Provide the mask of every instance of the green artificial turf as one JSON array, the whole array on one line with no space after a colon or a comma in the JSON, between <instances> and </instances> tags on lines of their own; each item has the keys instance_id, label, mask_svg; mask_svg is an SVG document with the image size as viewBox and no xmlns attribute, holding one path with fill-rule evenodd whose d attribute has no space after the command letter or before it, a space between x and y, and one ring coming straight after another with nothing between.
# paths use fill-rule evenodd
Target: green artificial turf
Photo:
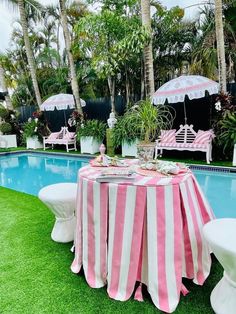
<instances>
[{"instance_id":1,"label":"green artificial turf","mask_svg":"<svg viewBox=\"0 0 236 314\"><path fill-rule=\"evenodd\" d=\"M0 237L1 241L0 254L0 313L25 314L30 313L64 313L93 314L102 313L106 314L125 313L135 314L146 313L162 313L156 309L147 293L145 293L145 302L140 303L132 299L125 302L116 301L109 298L105 288L95 289L89 287L85 280L83 274L75 275L69 270L74 255L69 251L73 243L61 244L52 241L50 235L54 222L54 216L36 197L0 187ZM186 297L182 297L175 313L198 314L205 314L212 313L209 298L211 291L222 275L222 269L218 262L214 260L210 276L202 287L195 285L189 280L184 281L187 288L191 291Z\"/></svg>"}]
</instances>

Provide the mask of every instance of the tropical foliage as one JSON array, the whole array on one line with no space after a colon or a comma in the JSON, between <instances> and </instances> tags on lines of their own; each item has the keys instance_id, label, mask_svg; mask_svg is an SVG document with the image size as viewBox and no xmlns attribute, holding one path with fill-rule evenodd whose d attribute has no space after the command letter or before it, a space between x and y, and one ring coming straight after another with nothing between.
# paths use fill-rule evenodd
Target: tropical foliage
<instances>
[{"instance_id":1,"label":"tropical foliage","mask_svg":"<svg viewBox=\"0 0 236 314\"><path fill-rule=\"evenodd\" d=\"M124 96L128 103L133 103L140 99L144 99L146 93L143 54L144 49L150 42L150 37L152 34L153 58L155 89L160 84L181 73L185 64L192 64L193 71L200 71L204 74L202 69L211 70L210 76L216 77L217 60L211 52L204 58L200 52L203 40L208 29L214 28L214 23L208 27L196 23L183 20L183 9L176 7L168 10L157 1L152 1L150 5L155 7L154 13L151 17L152 33L143 26L140 19L141 11L139 0L125 1L103 0L99 2L99 12L90 11L86 4L98 6L98 1L70 2L61 1L60 4L64 5L62 12L59 5L43 7L30 5L33 0L24 5L27 22L27 28L30 45L36 66L36 76L40 94L43 100L56 93L72 92L72 74L68 59L68 52L72 53L70 59L75 65L75 71L81 97L85 99L99 97L110 96L113 110L114 111L114 97L118 94ZM23 33L22 21L18 21L14 26L12 34L12 46L0 60L0 64L4 70L6 85L13 89L12 102L14 107L39 103L36 99L35 89L30 70ZM64 9L66 13L69 36L71 43L71 49L63 49L61 16ZM212 65L208 67L198 63L200 59L206 60L210 55ZM235 31L234 20L228 13L229 4L226 11L231 28ZM231 48L230 60L234 60L234 52ZM206 13L206 24L212 22ZM233 44L231 35L229 42ZM230 58L227 54L227 63ZM231 66L232 72L235 68ZM226 36L226 41L230 37Z\"/></svg>"},{"instance_id":2,"label":"tropical foliage","mask_svg":"<svg viewBox=\"0 0 236 314\"><path fill-rule=\"evenodd\" d=\"M99 141L103 141L105 137L107 125L103 122L98 120L92 119L94 120L88 120L79 128L77 132L77 136L78 140L82 137L86 137L90 136Z\"/></svg>"},{"instance_id":3,"label":"tropical foliage","mask_svg":"<svg viewBox=\"0 0 236 314\"><path fill-rule=\"evenodd\" d=\"M174 111L171 111L168 106L161 105L155 106L148 100L144 100L146 101L141 101L126 112L123 117L119 118L118 121L113 130L113 142L116 147L120 145L125 141L129 143L133 142L136 138L146 143L155 140L159 134L161 129L171 129L174 118Z\"/></svg>"},{"instance_id":4,"label":"tropical foliage","mask_svg":"<svg viewBox=\"0 0 236 314\"><path fill-rule=\"evenodd\" d=\"M220 142L223 146L225 151L228 150L231 152L232 152L234 145L235 143L236 145L236 111L231 113L230 112L225 115L224 119L221 120L219 124L221 133L220 131L219 140Z\"/></svg>"},{"instance_id":5,"label":"tropical foliage","mask_svg":"<svg viewBox=\"0 0 236 314\"><path fill-rule=\"evenodd\" d=\"M216 80L220 77L222 82L225 69L227 82L236 81L236 0L225 0L222 5L221 0L205 6L200 13L199 18L187 21L184 17L184 9L177 7L167 8L162 5L161 1L153 0L105 0L72 1L60 0L55 6L44 6L34 0L7 0L3 2L14 5L18 10L20 18L14 24L12 35L12 45L5 53L0 55L0 80L4 91L11 87L13 93L11 97L7 99L7 105L9 109L25 105L40 105L41 101L56 93L74 93L80 117L83 121L79 98L88 99L109 96L111 101L111 108L115 113L115 95L121 95L126 100L127 112L124 117L119 119L114 134L120 130L120 137L132 138L137 136L146 141L150 140L156 136L155 132L151 125L156 124L156 112L161 108L156 108L140 103L136 109L128 110L132 105L152 94L154 88L179 75L189 73L203 75ZM227 123L233 119L228 117L235 114L230 111L230 115L216 113L213 118L219 145L223 145L224 140L220 140L221 133L225 134L226 130L222 123ZM225 54L226 64L222 60L222 46L225 46ZM134 126L137 120L142 121L137 130ZM219 32L217 25L224 28L224 34ZM222 25L222 14L224 17Z\"/></svg>"},{"instance_id":6,"label":"tropical foliage","mask_svg":"<svg viewBox=\"0 0 236 314\"><path fill-rule=\"evenodd\" d=\"M33 118L29 118L29 119L23 126L23 132L22 141L25 145L27 138L33 137L37 137L39 139L38 140L42 141L43 136L45 136L49 135L50 132L45 122L44 113L40 111L37 111L33 113Z\"/></svg>"}]
</instances>

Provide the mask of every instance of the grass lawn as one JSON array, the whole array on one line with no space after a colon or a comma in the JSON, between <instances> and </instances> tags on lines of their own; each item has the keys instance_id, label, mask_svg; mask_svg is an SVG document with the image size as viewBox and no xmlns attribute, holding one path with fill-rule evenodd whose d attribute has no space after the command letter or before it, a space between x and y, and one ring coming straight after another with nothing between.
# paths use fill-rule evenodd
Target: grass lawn
<instances>
[{"instance_id":1,"label":"grass lawn","mask_svg":"<svg viewBox=\"0 0 236 314\"><path fill-rule=\"evenodd\" d=\"M135 314L144 313L161 313L154 306L147 293L145 293L145 302L140 303L131 299L125 302L121 302L109 299L105 288L95 289L90 288L84 278L83 274L75 275L69 269L74 256L70 251L71 244L61 244L51 241L50 234L55 219L52 214L36 197L0 187L0 237L1 241L0 262L0 313L31 313L63 313L93 314L102 313L106 314L125 313ZM223 270L218 262L214 259L211 273L203 287L197 286L189 280L184 281L185 285L191 291L186 297L182 297L175 313L196 314L194 313L205 314L212 313L209 299L211 291L222 275Z\"/></svg>"}]
</instances>

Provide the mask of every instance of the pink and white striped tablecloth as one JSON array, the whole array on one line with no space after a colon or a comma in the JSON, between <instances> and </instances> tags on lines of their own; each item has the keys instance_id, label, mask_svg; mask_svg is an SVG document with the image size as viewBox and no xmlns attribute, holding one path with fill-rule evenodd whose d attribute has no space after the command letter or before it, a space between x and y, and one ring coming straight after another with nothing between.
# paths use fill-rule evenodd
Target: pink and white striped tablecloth
<instances>
[{"instance_id":1,"label":"pink and white striped tablecloth","mask_svg":"<svg viewBox=\"0 0 236 314\"><path fill-rule=\"evenodd\" d=\"M77 223L75 241L75 257L71 267L73 272L78 273L83 265L84 272L87 282L91 287L98 288L107 285L107 290L110 297L122 301L129 299L133 292L137 280L145 284L156 307L165 312L173 312L178 305L180 294L183 290L182 277L192 278L196 284L203 284L210 271L211 263L210 253L202 235L202 228L205 223L214 218L211 209L191 171L184 174L171 177L152 177L137 175L134 181L122 183L99 183L95 181L101 170L87 166L79 170L79 178L77 204Z\"/></svg>"}]
</instances>

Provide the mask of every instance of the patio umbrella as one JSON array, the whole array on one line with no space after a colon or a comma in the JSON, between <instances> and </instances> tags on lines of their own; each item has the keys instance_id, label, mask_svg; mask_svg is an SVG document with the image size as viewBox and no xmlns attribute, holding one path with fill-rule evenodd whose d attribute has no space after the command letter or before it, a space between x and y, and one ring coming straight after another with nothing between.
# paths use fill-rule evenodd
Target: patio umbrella
<instances>
[{"instance_id":1,"label":"patio umbrella","mask_svg":"<svg viewBox=\"0 0 236 314\"><path fill-rule=\"evenodd\" d=\"M155 105L159 104L163 104L167 101L171 103L183 102L184 106L184 113L185 125L187 122L185 102L185 98L187 95L190 100L205 97L206 90L210 95L219 93L219 84L216 82L205 77L197 75L184 75L177 78L171 80L164 84L156 91L152 97L152 101Z\"/></svg>"},{"instance_id":2,"label":"patio umbrella","mask_svg":"<svg viewBox=\"0 0 236 314\"><path fill-rule=\"evenodd\" d=\"M42 111L46 110L47 111L54 111L56 107L57 110L64 110L64 114L65 124L67 125L65 113L65 111L68 107L71 109L75 108L75 103L74 96L71 94L66 94L60 93L62 94L59 94L51 96L47 99L41 104L40 109ZM86 106L86 102L82 99L80 99L81 105L82 107Z\"/></svg>"}]
</instances>

